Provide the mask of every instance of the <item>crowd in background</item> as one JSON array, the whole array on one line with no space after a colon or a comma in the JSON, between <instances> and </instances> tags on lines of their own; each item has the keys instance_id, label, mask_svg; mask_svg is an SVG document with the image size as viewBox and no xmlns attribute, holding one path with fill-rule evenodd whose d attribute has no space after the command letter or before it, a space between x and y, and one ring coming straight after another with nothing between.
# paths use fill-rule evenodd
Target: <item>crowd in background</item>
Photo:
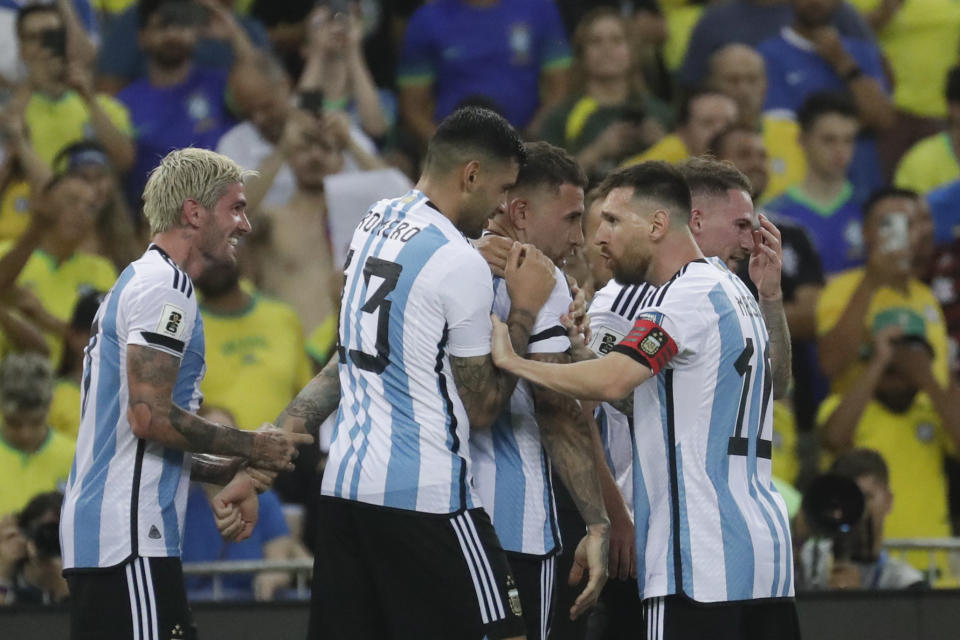
<instances>
[{"instance_id":1,"label":"crowd in background","mask_svg":"<svg viewBox=\"0 0 960 640\"><path fill-rule=\"evenodd\" d=\"M213 270L198 282L206 337L205 413L217 421L252 430L272 420L329 357L335 345L343 247L344 210L415 180L423 151L438 122L462 104L495 108L530 140L542 139L569 150L595 183L614 167L650 160L676 162L706 153L731 162L750 178L755 203L779 225L784 241L783 288L794 358L792 398L775 406L774 475L801 492L828 467L858 481L873 516L875 545L885 538L944 537L960 532L960 404L953 390L960 361L960 66L960 6L950 0L622 0L435 0L431 2L214 0L2 0L0 4L0 525L0 603L56 602L68 595L58 565L57 523L61 487L70 471L80 414L84 353L100 297L148 243L139 198L148 174L168 151L189 145L216 150L258 173L245 188L253 232L243 240L240 267ZM320 451L303 452L296 471L263 496L256 535L240 545L221 542L201 489L190 494L183 561L306 557L311 544L311 510L323 465ZM284 573L230 579L228 594L270 600L290 585ZM838 571L818 577L810 553L798 555L813 571L801 588L851 586ZM594 289L581 251L565 265L587 294ZM210 583L197 579L187 584L193 598L210 593ZM934 584L955 584L945 556ZM585 217L587 240L598 217L592 208ZM905 583L922 579L905 567Z\"/></svg>"}]
</instances>

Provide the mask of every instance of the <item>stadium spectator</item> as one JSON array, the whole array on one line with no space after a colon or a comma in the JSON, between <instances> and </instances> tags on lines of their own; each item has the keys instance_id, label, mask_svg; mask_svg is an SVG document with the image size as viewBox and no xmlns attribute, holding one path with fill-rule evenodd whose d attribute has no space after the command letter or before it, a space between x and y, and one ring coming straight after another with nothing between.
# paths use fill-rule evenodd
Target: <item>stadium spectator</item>
<instances>
[{"instance_id":1,"label":"stadium spectator","mask_svg":"<svg viewBox=\"0 0 960 640\"><path fill-rule=\"evenodd\" d=\"M730 2L711 3L705 10L693 30L679 76L680 83L685 89L700 86L707 75L709 57L725 45L736 42L754 46L766 39L777 35L781 29L790 25L794 19L794 10L789 0L734 0ZM871 30L852 6L843 1L830 17L830 22L842 36L865 39L873 38Z\"/></svg>"},{"instance_id":2,"label":"stadium spectator","mask_svg":"<svg viewBox=\"0 0 960 640\"><path fill-rule=\"evenodd\" d=\"M248 243L254 280L264 292L285 302L295 309L308 335L321 325L331 326L330 339L335 341L337 309L341 280L334 264L327 217L327 205L323 187L324 176L339 172L343 165L343 145L345 141L346 118L338 118L342 134L337 137L312 119L291 125L281 145L286 151L296 182L296 190L286 205L264 208L257 230ZM313 293L308 296L302 295L305 290ZM329 351L332 342L323 348Z\"/></svg>"},{"instance_id":3,"label":"stadium spectator","mask_svg":"<svg viewBox=\"0 0 960 640\"><path fill-rule=\"evenodd\" d=\"M896 108L896 124L878 138L878 143L886 179L891 176L897 161L907 149L921 138L934 134L939 131L947 114L944 92L947 73L958 57L953 53L960 50L960 7L950 0L850 0L860 10L873 29L895 81L893 85L893 101Z\"/></svg>"},{"instance_id":4,"label":"stadium spectator","mask_svg":"<svg viewBox=\"0 0 960 640\"><path fill-rule=\"evenodd\" d=\"M204 320L207 371L201 386L205 401L228 410L239 424L251 429L274 419L312 376L304 342L304 335L300 320L292 307L240 286L238 266L224 264L209 269L194 283L202 295L200 310Z\"/></svg>"},{"instance_id":5,"label":"stadium spectator","mask_svg":"<svg viewBox=\"0 0 960 640\"><path fill-rule=\"evenodd\" d=\"M77 436L81 415L81 386L84 351L91 338L91 327L103 296L102 292L91 289L85 292L77 299L66 331L62 361L56 375L48 420L51 427L75 441Z\"/></svg>"},{"instance_id":6,"label":"stadium spectator","mask_svg":"<svg viewBox=\"0 0 960 640\"><path fill-rule=\"evenodd\" d=\"M88 183L94 190L93 206L96 213L96 219L93 232L85 236L79 250L87 253L100 255L110 260L119 272L138 256L142 241L134 226L140 224L141 217L133 218L122 192L119 177L103 147L94 141L86 141L71 145L63 149L54 160L54 173L75 176Z\"/></svg>"},{"instance_id":7,"label":"stadium spectator","mask_svg":"<svg viewBox=\"0 0 960 640\"><path fill-rule=\"evenodd\" d=\"M285 519L280 501L275 493L269 490L259 495L259 508L257 524L250 538L239 542L224 541L219 531L203 485L192 482L188 495L182 558L185 563L230 560L284 560L309 557L308 552L291 535ZM260 572L253 576L242 574L226 575L223 581L223 596L228 599L267 601L274 600L281 589L290 586L292 573L281 572ZM185 581L190 600L210 599L212 578L191 575ZM238 427L235 416L225 408L205 404L200 413L207 419L220 424Z\"/></svg>"},{"instance_id":8,"label":"stadium spectator","mask_svg":"<svg viewBox=\"0 0 960 640\"><path fill-rule=\"evenodd\" d=\"M15 512L0 516L0 606L14 603L13 592L14 579L17 565L22 561L26 554L26 541L19 527Z\"/></svg>"},{"instance_id":9,"label":"stadium spectator","mask_svg":"<svg viewBox=\"0 0 960 640\"><path fill-rule=\"evenodd\" d=\"M602 6L587 13L577 26L573 36L573 63L571 69L571 96L546 114L539 134L544 140L572 152L587 175L601 175L624 160L627 156L643 150L661 138L672 123L672 115L668 106L649 94L644 85L629 36L629 25L616 9Z\"/></svg>"},{"instance_id":10,"label":"stadium spectator","mask_svg":"<svg viewBox=\"0 0 960 640\"><path fill-rule=\"evenodd\" d=\"M124 106L111 97L94 91L92 73L85 61L74 55L68 46L66 29L62 13L55 5L33 4L21 7L17 20L17 36L27 75L22 91L25 99L15 98L13 109L22 108L24 121L37 155L49 165L61 148L90 137L101 143L113 162L122 172L133 166L135 153L130 116Z\"/></svg>"},{"instance_id":11,"label":"stadium spectator","mask_svg":"<svg viewBox=\"0 0 960 640\"><path fill-rule=\"evenodd\" d=\"M768 85L765 106L766 110L783 110L797 115L809 95L822 91L846 92L852 97L862 129L850 169L850 179L862 198L884 183L874 137L894 124L894 111L880 51L871 40L843 37L830 23L831 17L841 5L841 0L791 0L795 16L792 24L786 27L777 35L757 45L767 64Z\"/></svg>"},{"instance_id":12,"label":"stadium spectator","mask_svg":"<svg viewBox=\"0 0 960 640\"><path fill-rule=\"evenodd\" d=\"M537 130L540 118L566 96L570 52L560 17L552 0L447 0L423 5L413 14L408 23L397 78L401 119L422 144L426 144L439 122L466 99L480 95L493 101L511 124L520 129Z\"/></svg>"},{"instance_id":13,"label":"stadium spectator","mask_svg":"<svg viewBox=\"0 0 960 640\"><path fill-rule=\"evenodd\" d=\"M80 250L80 246L94 230L96 222L95 189L79 176L65 174L54 179L36 206L31 226L14 242L0 243L0 290L7 290L14 284L36 300L31 310L33 318L45 332L52 364L57 367L61 362L66 324L82 291L87 288L107 291L116 279L116 271L110 261L103 257Z\"/></svg>"},{"instance_id":14,"label":"stadium spectator","mask_svg":"<svg viewBox=\"0 0 960 640\"><path fill-rule=\"evenodd\" d=\"M818 429L826 449L833 454L841 454L855 447L874 449L884 457L890 468L890 488L897 499L887 519L886 533L891 537L942 537L950 535L944 455L955 450L960 441L960 407L952 384L941 382L942 376L936 375L933 348L928 340L930 324L923 315L905 307L892 307L874 315L869 331L871 343L862 372L844 391L829 396L819 408Z\"/></svg>"},{"instance_id":15,"label":"stadium spectator","mask_svg":"<svg viewBox=\"0 0 960 640\"><path fill-rule=\"evenodd\" d=\"M52 394L53 374L49 363L41 356L34 354L10 354L0 364L0 414L2 418L0 429L0 473L4 482L4 491L0 493L0 515L19 511L38 493L61 488L68 478L74 450L73 440L51 429L47 421Z\"/></svg>"},{"instance_id":16,"label":"stadium spectator","mask_svg":"<svg viewBox=\"0 0 960 640\"><path fill-rule=\"evenodd\" d=\"M923 320L926 340L933 348L933 372L940 385L948 384L948 343L944 318L933 292L912 274L912 249L909 234L909 223L916 218L917 197L914 192L889 188L874 193L863 207L864 245L867 257L866 265L837 274L828 282L819 299L816 318L819 356L822 369L830 380L832 392L843 393L864 373L865 366L861 358L870 343L873 328L879 315L897 309L908 309Z\"/></svg>"},{"instance_id":17,"label":"stadium spectator","mask_svg":"<svg viewBox=\"0 0 960 640\"><path fill-rule=\"evenodd\" d=\"M824 273L830 275L862 264L865 258L861 219L861 201L856 190L846 176L854 155L858 125L856 109L843 94L815 93L806 100L798 114L801 131L800 142L805 157L806 173L802 182L788 188L784 194L766 204L769 210L807 229L821 259Z\"/></svg>"},{"instance_id":18,"label":"stadium spectator","mask_svg":"<svg viewBox=\"0 0 960 640\"><path fill-rule=\"evenodd\" d=\"M0 241L14 240L25 231L30 222L30 197L32 193L40 194L52 175L50 165L37 155L25 126L22 113L17 109L8 107L0 112L0 131L3 161L0 165Z\"/></svg>"},{"instance_id":19,"label":"stadium spectator","mask_svg":"<svg viewBox=\"0 0 960 640\"><path fill-rule=\"evenodd\" d=\"M262 24L255 18L232 11L235 0L188 1L168 0L121 0L128 3L109 23L104 30L104 38L96 60L97 86L104 91L115 94L131 83L150 76L150 53L140 33L144 15L153 13L161 4L174 4L177 8L168 10L174 24L193 25L199 27L195 46L189 55L195 65L203 68L228 70L237 62L231 34L211 15L210 7L218 5L231 12L253 46L262 50L270 48L267 34Z\"/></svg>"},{"instance_id":20,"label":"stadium spectator","mask_svg":"<svg viewBox=\"0 0 960 640\"><path fill-rule=\"evenodd\" d=\"M217 151L226 155L242 166L258 169L259 176L251 180L247 188L248 206L253 210L259 210L261 206L273 207L286 205L296 191L296 182L288 161L288 150L283 143L284 128L298 126L296 122L315 117L328 123L341 117L338 113L324 113L322 105L301 102L301 107L320 108L316 111L296 108L292 101L289 78L277 64L268 58L263 58L257 64L258 70L235 78L231 96L239 111L247 119L228 130L217 143ZM375 144L349 119L349 136L342 171L357 171L379 167Z\"/></svg>"},{"instance_id":21,"label":"stadium spectator","mask_svg":"<svg viewBox=\"0 0 960 640\"><path fill-rule=\"evenodd\" d=\"M66 600L69 595L67 583L62 574L62 562L58 528L63 496L58 490L35 495L18 515L17 522L26 540L26 553L24 559L17 565L13 581L13 601L18 604L37 605L55 604Z\"/></svg>"},{"instance_id":22,"label":"stadium spectator","mask_svg":"<svg viewBox=\"0 0 960 640\"><path fill-rule=\"evenodd\" d=\"M941 132L922 139L909 149L899 162L894 179L895 186L925 194L938 187L960 179L960 162L957 157L960 153L960 66L955 66L947 73L945 94L947 106L946 128Z\"/></svg>"},{"instance_id":23,"label":"stadium spectator","mask_svg":"<svg viewBox=\"0 0 960 640\"><path fill-rule=\"evenodd\" d=\"M699 156L706 152L711 139L723 129L736 122L739 116L736 102L725 94L711 90L694 93L686 97L681 104L678 115L676 131L666 136L647 150L626 160L622 165L627 166L651 160L658 160L668 162L679 162L688 158Z\"/></svg>"},{"instance_id":24,"label":"stadium spectator","mask_svg":"<svg viewBox=\"0 0 960 640\"><path fill-rule=\"evenodd\" d=\"M843 454L831 465L830 473L855 481L865 499L865 511L862 522L850 537L852 558L835 558L833 540L828 538L816 538L806 541L799 555L798 587L805 590L831 588L876 590L895 589L917 589L929 586L922 573L902 559L889 555L883 548L886 532L886 521L895 503L890 481L890 471L882 455L873 449L857 448Z\"/></svg>"},{"instance_id":25,"label":"stadium spectator","mask_svg":"<svg viewBox=\"0 0 960 640\"><path fill-rule=\"evenodd\" d=\"M126 193L129 205L136 211L140 211L140 197L149 173L166 153L174 149L192 146L213 149L222 135L235 122L225 103L229 74L231 84L254 69L257 53L250 41L228 10L211 1L207 3L211 18L230 34L235 60L230 70L203 67L192 61L200 29L189 0L169 0L159 4L139 7L139 36L141 44L149 58L148 73L124 88L117 96L129 109L137 137L136 161L126 180Z\"/></svg>"},{"instance_id":26,"label":"stadium spectator","mask_svg":"<svg viewBox=\"0 0 960 640\"><path fill-rule=\"evenodd\" d=\"M767 157L767 177L764 188L758 192L755 184L755 201L761 203L781 194L786 188L801 181L805 171L805 160L798 142L799 129L795 121L782 115L762 113L767 84L764 60L754 49L746 45L734 43L717 50L710 58L707 85L733 98L737 103L739 115L738 123L761 134Z\"/></svg>"},{"instance_id":27,"label":"stadium spectator","mask_svg":"<svg viewBox=\"0 0 960 640\"><path fill-rule=\"evenodd\" d=\"M306 65L300 78L298 86L303 100L311 99L315 110L317 100L324 111L347 111L362 131L372 139L382 141L388 133L388 123L376 88L364 58L363 49L363 24L358 5L354 5L354 10L347 15L333 14L330 9L321 6L311 15L306 46Z\"/></svg>"}]
</instances>

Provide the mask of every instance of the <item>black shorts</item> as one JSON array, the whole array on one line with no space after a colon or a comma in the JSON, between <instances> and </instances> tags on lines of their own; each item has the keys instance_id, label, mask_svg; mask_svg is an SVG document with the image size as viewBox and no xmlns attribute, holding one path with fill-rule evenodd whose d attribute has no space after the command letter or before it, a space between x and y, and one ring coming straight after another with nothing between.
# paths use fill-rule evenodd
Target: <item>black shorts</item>
<instances>
[{"instance_id":1,"label":"black shorts","mask_svg":"<svg viewBox=\"0 0 960 640\"><path fill-rule=\"evenodd\" d=\"M643 605L640 599L637 581L633 578L623 579L609 578L595 607L590 613L589 626L591 640L635 640L639 637L638 630L644 628Z\"/></svg>"},{"instance_id":2,"label":"black shorts","mask_svg":"<svg viewBox=\"0 0 960 640\"><path fill-rule=\"evenodd\" d=\"M719 603L700 604L678 594L644 600L645 640L696 640L707 638L714 640L800 640L799 622L794 601L790 599L766 599Z\"/></svg>"},{"instance_id":3,"label":"black shorts","mask_svg":"<svg viewBox=\"0 0 960 640\"><path fill-rule=\"evenodd\" d=\"M547 640L552 622L554 593L554 578L556 559L554 555L540 556L507 552L507 559L518 589L526 630L526 640Z\"/></svg>"},{"instance_id":4,"label":"black shorts","mask_svg":"<svg viewBox=\"0 0 960 640\"><path fill-rule=\"evenodd\" d=\"M117 567L106 569L67 571L66 576L70 592L71 640L194 640L196 634L186 596L181 561L177 557L149 558L136 557Z\"/></svg>"},{"instance_id":5,"label":"black shorts","mask_svg":"<svg viewBox=\"0 0 960 640\"><path fill-rule=\"evenodd\" d=\"M353 501L324 497L319 503L309 638L320 640L381 640L392 638L496 640L525 634L519 595L512 582L508 563L488 516L481 508L453 514L430 514L375 506Z\"/></svg>"}]
</instances>

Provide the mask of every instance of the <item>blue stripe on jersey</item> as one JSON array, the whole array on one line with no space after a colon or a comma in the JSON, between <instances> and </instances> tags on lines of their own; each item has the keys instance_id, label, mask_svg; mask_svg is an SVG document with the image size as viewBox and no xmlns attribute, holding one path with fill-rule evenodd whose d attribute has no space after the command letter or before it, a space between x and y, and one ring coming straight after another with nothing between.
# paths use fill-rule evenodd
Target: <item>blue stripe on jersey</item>
<instances>
[{"instance_id":1,"label":"blue stripe on jersey","mask_svg":"<svg viewBox=\"0 0 960 640\"><path fill-rule=\"evenodd\" d=\"M595 417L601 432L601 437L603 445L603 451L607 465L611 472L615 477L616 471L614 463L611 454L611 436L609 432L609 426L607 414L602 405L597 407Z\"/></svg>"},{"instance_id":2,"label":"blue stripe on jersey","mask_svg":"<svg viewBox=\"0 0 960 640\"><path fill-rule=\"evenodd\" d=\"M680 550L682 561L682 580L683 592L692 598L696 596L693 583L693 567L688 514L683 472L684 467L681 444L677 442L676 451L677 479L680 511L679 518Z\"/></svg>"},{"instance_id":3,"label":"blue stripe on jersey","mask_svg":"<svg viewBox=\"0 0 960 640\"><path fill-rule=\"evenodd\" d=\"M100 537L102 501L110 463L115 454L117 425L120 417L119 395L117 391L120 387L120 347L117 332L117 308L122 291L135 274L134 267L128 266L121 274L111 291L109 301L100 323L102 338L99 342L100 350L94 438L91 469L85 474L75 508L74 547L75 559L74 566L97 567L100 561Z\"/></svg>"},{"instance_id":4,"label":"blue stripe on jersey","mask_svg":"<svg viewBox=\"0 0 960 640\"><path fill-rule=\"evenodd\" d=\"M525 512L526 483L523 471L523 463L514 433L511 413L508 406L498 417L491 432L496 459L495 474L494 522L497 535L506 551L521 552L523 548L523 523Z\"/></svg>"},{"instance_id":5,"label":"blue stripe on jersey","mask_svg":"<svg viewBox=\"0 0 960 640\"><path fill-rule=\"evenodd\" d=\"M754 555L748 525L733 497L729 484L729 439L735 430L738 406L731 398L739 398L743 382L733 365L744 348L745 343L736 311L721 285L717 283L708 296L718 317L718 322L721 350L708 435L706 462L707 471L717 495L724 552L727 599L732 600L753 599Z\"/></svg>"},{"instance_id":6,"label":"blue stripe on jersey","mask_svg":"<svg viewBox=\"0 0 960 640\"><path fill-rule=\"evenodd\" d=\"M670 531L668 537L668 544L667 553L665 558L668 589L673 589L676 584L675 563L675 556L676 550L674 540L674 533L678 515L675 511L673 502L672 493L674 489L672 485L672 480L669 476L667 480L671 495L667 497L670 508ZM667 455L668 475L671 471L671 466L676 464L675 458L671 459L671 436L670 431L672 427L667 412L668 393L665 388L665 375L657 375L657 381L660 404L662 431L664 442L664 450Z\"/></svg>"},{"instance_id":7,"label":"blue stripe on jersey","mask_svg":"<svg viewBox=\"0 0 960 640\"><path fill-rule=\"evenodd\" d=\"M350 311L359 283L363 280L362 272L366 259L377 236L376 233L370 233L359 255L353 257L353 271L349 294L345 298L342 305L342 313L345 317ZM345 454L338 473L335 488L336 495L345 496L343 483L349 457L356 452L353 446L353 439L358 432L359 424L350 429L350 439L349 448ZM361 408L357 401L357 393L364 389L361 384L350 363L345 361L340 363L345 368L355 394L355 399L351 406L354 416L358 415ZM346 349L350 349L351 323L342 318L340 329L343 333L340 343ZM390 214L396 212L395 204L410 196L409 192L404 196L393 201L385 207L381 224L375 228L380 228L389 218ZM420 196L413 199L405 206L407 210L424 197ZM336 427L340 426L340 413L338 410L338 419ZM365 406L369 407L369 397ZM340 430L335 428L335 433ZM356 480L351 483L356 485ZM365 285L362 291L366 291Z\"/></svg>"},{"instance_id":8,"label":"blue stripe on jersey","mask_svg":"<svg viewBox=\"0 0 960 640\"><path fill-rule=\"evenodd\" d=\"M544 514L546 515L544 523L544 548L548 553L557 549L560 544L560 539L559 528L554 507L552 480L552 467L545 451L541 447L541 472L544 479L543 502Z\"/></svg>"},{"instance_id":9,"label":"blue stripe on jersey","mask_svg":"<svg viewBox=\"0 0 960 640\"><path fill-rule=\"evenodd\" d=\"M450 242L437 227L431 226L424 229L406 244L394 260L403 267L395 289L389 296L392 300L390 311L390 361L382 375L384 394L391 407L391 450L387 471L385 505L394 507L416 509L420 470L420 426L414 414L412 398L409 388L410 382L404 358L404 321L407 304L412 287L425 265L442 246ZM455 487L457 496L457 510L461 509L462 489ZM454 478L459 479L460 475L459 467L455 461L453 471ZM407 489L394 492L390 488L408 485ZM448 434L448 446L451 450L455 447ZM458 454L453 454L461 466L463 461ZM447 426L449 435L449 415Z\"/></svg>"},{"instance_id":10,"label":"blue stripe on jersey","mask_svg":"<svg viewBox=\"0 0 960 640\"><path fill-rule=\"evenodd\" d=\"M643 598L646 573L646 548L651 510L651 506L639 460L634 430L631 426L630 432L633 454L633 495L635 534L635 542L637 573L637 584L640 597Z\"/></svg>"}]
</instances>

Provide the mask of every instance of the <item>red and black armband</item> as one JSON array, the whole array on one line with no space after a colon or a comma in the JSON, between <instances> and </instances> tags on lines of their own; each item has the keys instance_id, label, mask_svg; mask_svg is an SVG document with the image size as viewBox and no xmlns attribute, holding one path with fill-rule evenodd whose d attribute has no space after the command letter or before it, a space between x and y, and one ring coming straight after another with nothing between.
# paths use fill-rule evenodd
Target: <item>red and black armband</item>
<instances>
[{"instance_id":1,"label":"red and black armband","mask_svg":"<svg viewBox=\"0 0 960 640\"><path fill-rule=\"evenodd\" d=\"M648 366L656 376L678 352L678 348L675 342L660 325L646 318L639 318L635 323L629 334L619 343L613 347L612 351L624 354L642 364Z\"/></svg>"}]
</instances>

